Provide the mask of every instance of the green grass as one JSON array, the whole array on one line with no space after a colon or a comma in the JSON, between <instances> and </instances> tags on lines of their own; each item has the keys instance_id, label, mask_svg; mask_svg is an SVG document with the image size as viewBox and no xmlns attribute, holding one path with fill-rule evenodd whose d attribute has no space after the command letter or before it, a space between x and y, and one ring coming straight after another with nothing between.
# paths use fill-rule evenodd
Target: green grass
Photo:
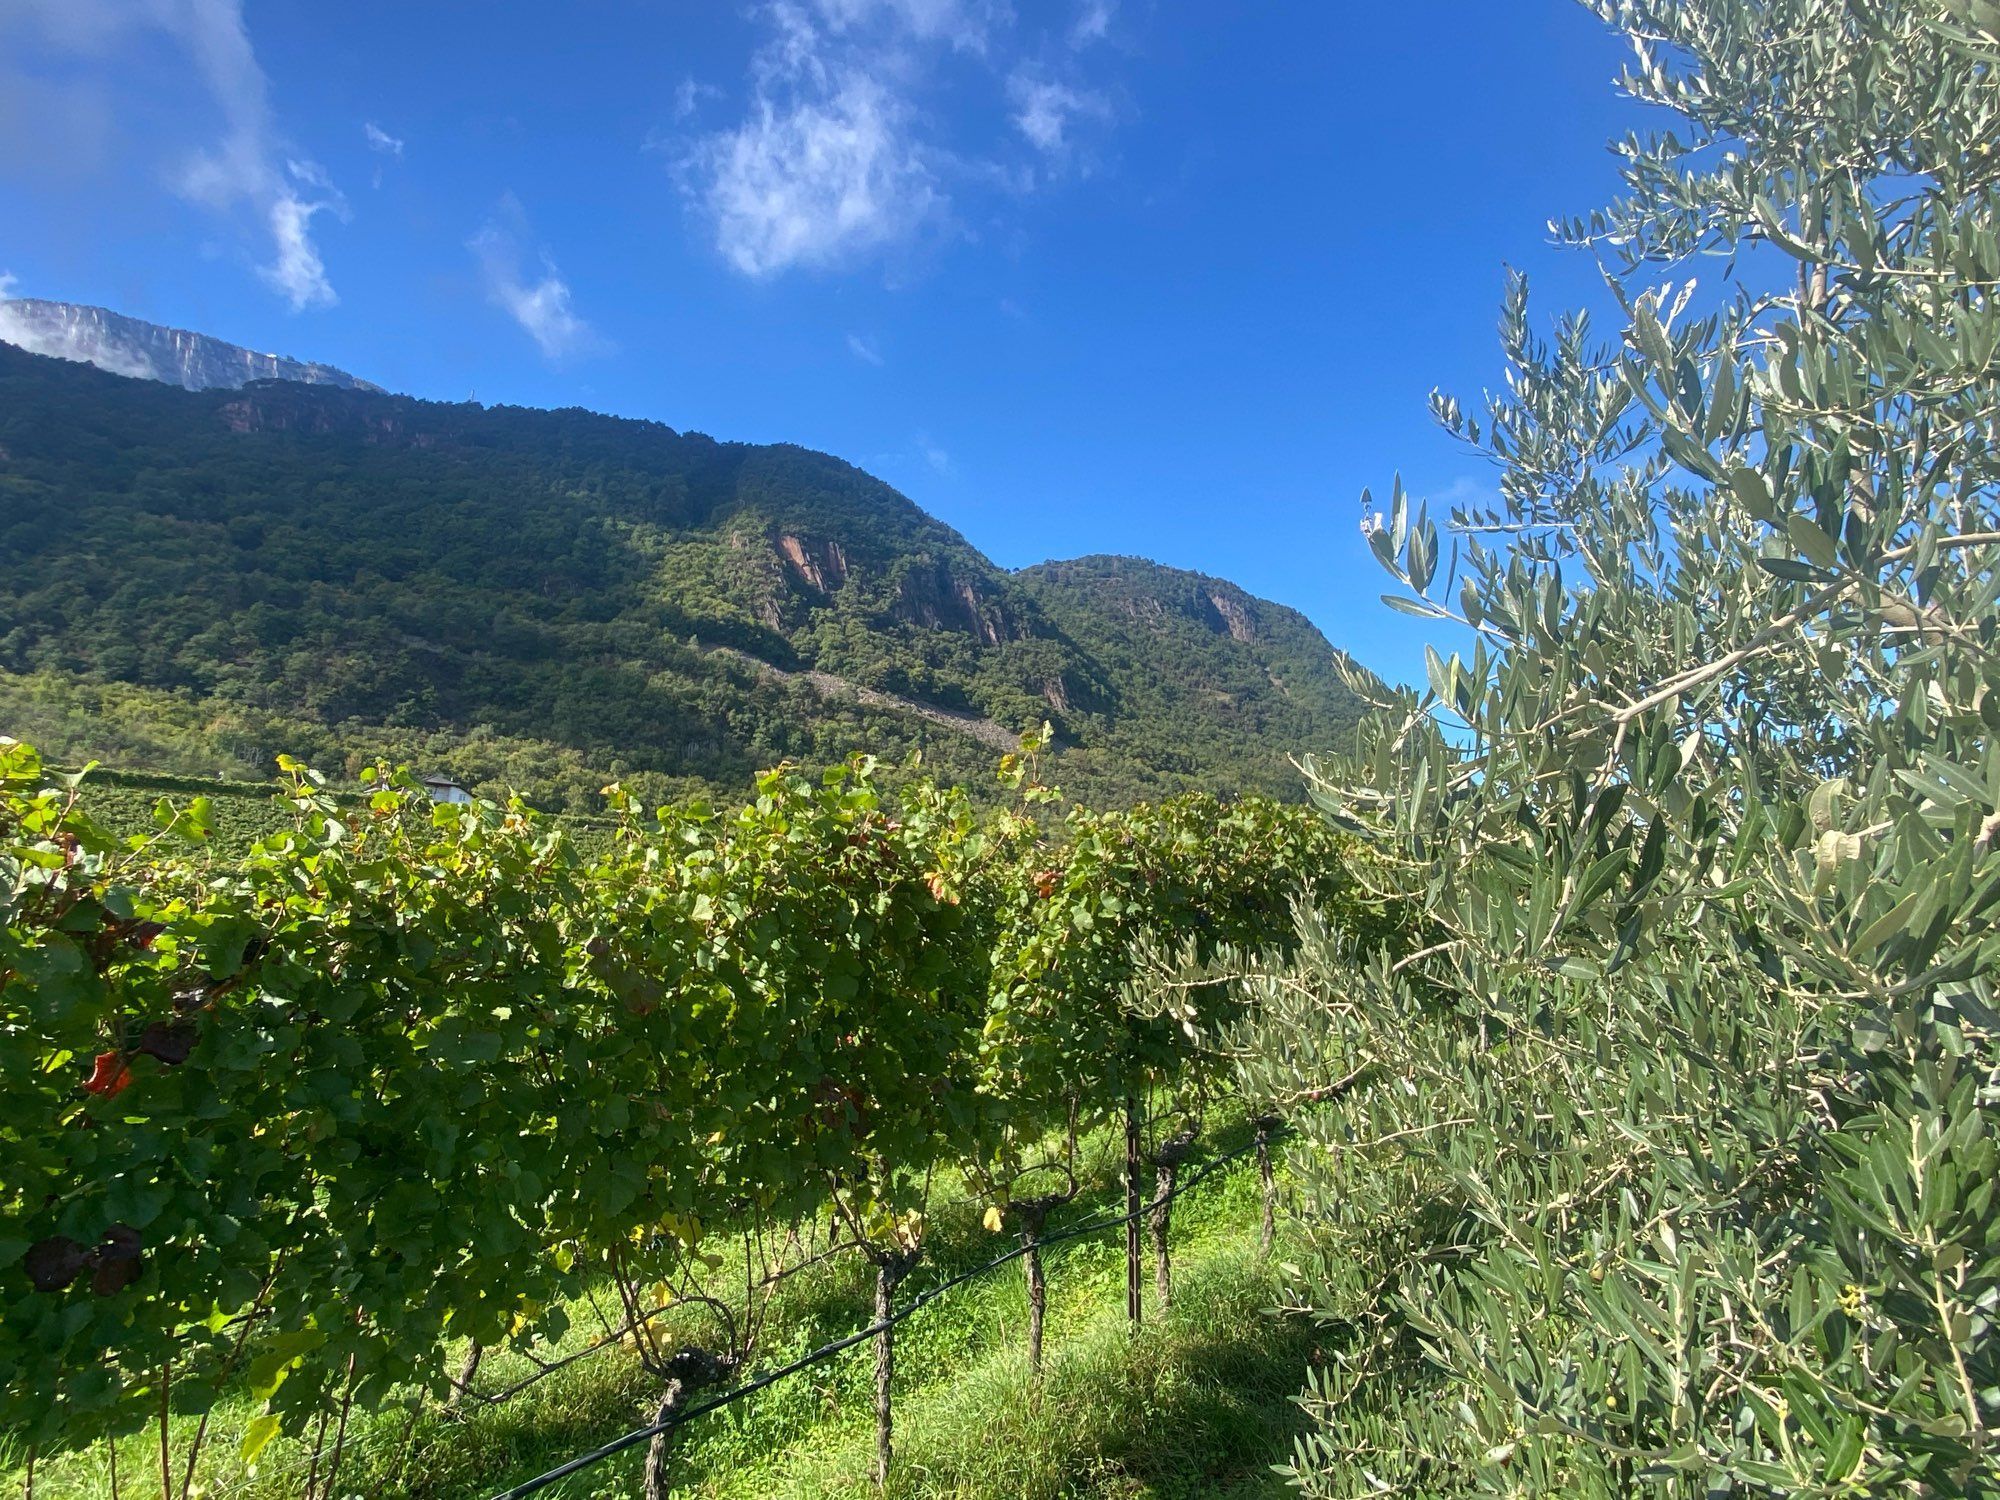
<instances>
[{"instance_id":1,"label":"green grass","mask_svg":"<svg viewBox=\"0 0 2000 1500\"><path fill-rule=\"evenodd\" d=\"M1258 1252L1256 1174L1241 1163L1209 1177L1175 1205L1175 1304L1163 1317L1152 1306L1148 1263L1148 1321L1135 1339L1125 1325L1123 1231L1105 1230L1049 1249L1048 1373L1038 1396L1031 1388L1024 1353L1026 1301L1021 1270L1010 1264L940 1298L898 1327L895 1470L887 1495L965 1500L1079 1497L1242 1500L1291 1493L1269 1467L1285 1459L1304 1419L1294 1404L1315 1345L1311 1324L1270 1314L1277 1292ZM658 1394L628 1349L611 1349L567 1367L504 1404L355 1417L339 1479L340 1494L448 1500L489 1495L645 1422ZM872 1348L865 1344L689 1425L675 1448L676 1493L708 1500L873 1496ZM767 1368L868 1324L873 1273L851 1254L788 1279L771 1305L758 1363ZM207 1496L267 1500L300 1493L310 1457L305 1444L278 1440L250 1473L236 1460L238 1436L254 1409L239 1399L217 1407L201 1467ZM990 1259L1012 1243L981 1228L976 1204L961 1198L938 1209L923 1266L906 1282L899 1301ZM109 1500L103 1444L41 1463L34 1492L42 1500ZM565 1500L634 1495L640 1490L643 1445L545 1493ZM158 1493L157 1432L148 1430L119 1444L124 1495ZM1101 1160L1068 1222L1099 1215L1119 1198L1108 1160ZM532 1370L518 1353L490 1352L476 1384L494 1390ZM588 1344L601 1325L583 1303L567 1348ZM173 1420L175 1452L183 1454L197 1418L184 1413ZM0 1464L0 1490L21 1480Z\"/></svg>"}]
</instances>

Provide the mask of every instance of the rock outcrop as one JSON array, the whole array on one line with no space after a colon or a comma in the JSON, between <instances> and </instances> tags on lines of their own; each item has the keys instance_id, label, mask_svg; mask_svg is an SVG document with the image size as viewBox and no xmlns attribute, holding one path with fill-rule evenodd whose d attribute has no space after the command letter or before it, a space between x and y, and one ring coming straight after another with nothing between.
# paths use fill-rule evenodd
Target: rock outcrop
<instances>
[{"instance_id":1,"label":"rock outcrop","mask_svg":"<svg viewBox=\"0 0 2000 1500\"><path fill-rule=\"evenodd\" d=\"M331 366L253 351L206 335L157 325L97 307L38 299L0 300L0 340L35 353L88 363L115 374L179 385L185 389L237 388L256 380L280 380L374 392L381 388Z\"/></svg>"}]
</instances>

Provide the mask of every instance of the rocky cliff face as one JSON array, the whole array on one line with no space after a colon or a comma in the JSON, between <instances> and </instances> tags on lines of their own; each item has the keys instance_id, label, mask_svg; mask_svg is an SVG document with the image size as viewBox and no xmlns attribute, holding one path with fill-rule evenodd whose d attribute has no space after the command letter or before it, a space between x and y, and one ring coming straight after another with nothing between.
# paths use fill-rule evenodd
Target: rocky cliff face
<instances>
[{"instance_id":1,"label":"rocky cliff face","mask_svg":"<svg viewBox=\"0 0 2000 1500\"><path fill-rule=\"evenodd\" d=\"M360 404L343 400L309 397L294 388L278 385L257 387L216 407L216 415L224 428L233 433L265 433L292 432L321 435L346 432L366 444L432 449L450 440L449 428L413 424L405 401Z\"/></svg>"},{"instance_id":2,"label":"rocky cliff face","mask_svg":"<svg viewBox=\"0 0 2000 1500\"><path fill-rule=\"evenodd\" d=\"M990 646L1028 637L1003 602L978 587L972 579L957 577L945 562L918 558L908 565L898 582L896 600L891 612L895 619L929 629L959 630Z\"/></svg>"},{"instance_id":3,"label":"rocky cliff face","mask_svg":"<svg viewBox=\"0 0 2000 1500\"><path fill-rule=\"evenodd\" d=\"M1221 587L1211 587L1203 590L1216 622L1212 628L1218 628L1238 642L1249 643L1259 640L1252 601L1239 590Z\"/></svg>"},{"instance_id":4,"label":"rocky cliff face","mask_svg":"<svg viewBox=\"0 0 2000 1500\"><path fill-rule=\"evenodd\" d=\"M381 388L333 367L249 350L202 334L168 328L95 307L36 299L0 300L0 340L36 353L89 363L112 373L180 385L186 389L235 388L256 380L280 380L374 392Z\"/></svg>"},{"instance_id":5,"label":"rocky cliff face","mask_svg":"<svg viewBox=\"0 0 2000 1500\"><path fill-rule=\"evenodd\" d=\"M832 540L817 541L790 534L779 535L776 543L777 551L794 578L822 595L831 593L845 584L849 571L846 554L840 543Z\"/></svg>"}]
</instances>

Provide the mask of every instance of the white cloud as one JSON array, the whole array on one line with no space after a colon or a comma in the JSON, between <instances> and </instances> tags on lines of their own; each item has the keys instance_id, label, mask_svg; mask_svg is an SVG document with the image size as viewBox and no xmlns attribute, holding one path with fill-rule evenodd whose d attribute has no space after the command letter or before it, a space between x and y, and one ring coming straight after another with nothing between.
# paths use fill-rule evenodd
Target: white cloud
<instances>
[{"instance_id":1,"label":"white cloud","mask_svg":"<svg viewBox=\"0 0 2000 1500\"><path fill-rule=\"evenodd\" d=\"M1108 37L1117 8L1117 0L1084 0L1069 35L1070 46L1078 51Z\"/></svg>"},{"instance_id":2,"label":"white cloud","mask_svg":"<svg viewBox=\"0 0 2000 1500\"><path fill-rule=\"evenodd\" d=\"M380 190L385 180L385 168L391 161L400 162L405 152L405 140L390 134L373 121L366 121L363 125L363 133L369 149L384 160L377 162L371 174L371 187Z\"/></svg>"},{"instance_id":3,"label":"white cloud","mask_svg":"<svg viewBox=\"0 0 2000 1500\"><path fill-rule=\"evenodd\" d=\"M303 161L282 167L266 77L257 61L243 19L241 0L7 0L0 21L22 21L53 49L91 60L101 60L115 45L136 34L162 34L179 47L223 116L221 140L193 154L171 179L180 196L222 214L244 208L271 238L273 258L259 273L286 296L295 310L337 301L310 233L313 218L325 211L343 217L346 206L321 169Z\"/></svg>"},{"instance_id":4,"label":"white cloud","mask_svg":"<svg viewBox=\"0 0 2000 1500\"><path fill-rule=\"evenodd\" d=\"M686 121L698 113L705 101L722 97L722 90L688 76L676 87L672 113L675 121Z\"/></svg>"},{"instance_id":5,"label":"white cloud","mask_svg":"<svg viewBox=\"0 0 2000 1500\"><path fill-rule=\"evenodd\" d=\"M1070 131L1073 123L1080 119L1106 119L1110 113L1109 101L1101 95L1022 69L1009 76L1007 88L1015 126L1028 141L1048 157L1059 160L1066 159L1074 144Z\"/></svg>"},{"instance_id":6,"label":"white cloud","mask_svg":"<svg viewBox=\"0 0 2000 1500\"><path fill-rule=\"evenodd\" d=\"M286 296L295 310L318 305L331 305L337 299L326 277L324 265L309 230L313 216L331 206L324 202L309 202L287 192L273 200L268 210L270 228L277 252L272 262L258 269L265 281Z\"/></svg>"},{"instance_id":7,"label":"white cloud","mask_svg":"<svg viewBox=\"0 0 2000 1500\"><path fill-rule=\"evenodd\" d=\"M680 182L709 226L721 259L745 276L767 279L789 271L845 269L888 254L928 232L948 228L954 217L953 190L1028 192L1050 179L1007 134L1016 130L1045 162L1067 162L1078 121L1111 116L1105 95L1029 64L1009 0L753 0L752 11L766 33L749 64L749 104L739 124L702 134L674 152ZM945 135L945 113L930 101L953 89L952 120L965 114L964 101L992 97L981 87L965 88L967 69L1004 81L1007 115L977 121L991 133L987 148L969 148ZM1115 0L1083 0L1070 40L1073 49L1101 36L1111 26ZM690 118L702 96L702 86L688 79L674 93L674 118ZM1036 33L1035 47L1062 53L1066 31Z\"/></svg>"},{"instance_id":8,"label":"white cloud","mask_svg":"<svg viewBox=\"0 0 2000 1500\"><path fill-rule=\"evenodd\" d=\"M741 273L764 278L796 267L821 268L847 264L907 236L942 206L945 197L925 157L911 137L906 106L869 78L852 74L824 93L780 101L764 96L742 126L704 140L695 157L720 254Z\"/></svg>"},{"instance_id":9,"label":"white cloud","mask_svg":"<svg viewBox=\"0 0 2000 1500\"><path fill-rule=\"evenodd\" d=\"M948 452L934 442L925 434L919 433L915 440L916 448L930 468L940 476L950 476L954 471L953 463Z\"/></svg>"},{"instance_id":10,"label":"white cloud","mask_svg":"<svg viewBox=\"0 0 2000 1500\"><path fill-rule=\"evenodd\" d=\"M332 199L338 200L340 195L330 180L324 168L316 162L288 157L285 165L287 174L302 185L328 195Z\"/></svg>"},{"instance_id":11,"label":"white cloud","mask_svg":"<svg viewBox=\"0 0 2000 1500\"><path fill-rule=\"evenodd\" d=\"M525 270L526 215L518 201L510 193L503 198L496 213L468 242L468 248L479 258L489 299L508 313L532 337L546 358L553 361L608 352L611 346L572 308L570 288L545 250L539 254L539 280L533 270Z\"/></svg>"},{"instance_id":12,"label":"white cloud","mask_svg":"<svg viewBox=\"0 0 2000 1500\"><path fill-rule=\"evenodd\" d=\"M255 208L267 224L275 250L274 260L259 269L264 279L287 297L294 311L338 301L310 232L313 218L325 210L344 217L346 206L322 169L310 162L288 161L285 173L277 169L267 81L255 58L238 0L170 0L155 11L189 53L223 113L227 127L221 146L197 155L182 175L179 188L190 199L224 211L242 202ZM322 195L314 200L300 195L299 186Z\"/></svg>"},{"instance_id":13,"label":"white cloud","mask_svg":"<svg viewBox=\"0 0 2000 1500\"><path fill-rule=\"evenodd\" d=\"M1012 20L1011 8L1002 3L982 3L978 0L812 0L813 8L830 30L845 32L885 26L902 30L921 40L946 42L956 49L982 53L996 29Z\"/></svg>"},{"instance_id":14,"label":"white cloud","mask_svg":"<svg viewBox=\"0 0 2000 1500\"><path fill-rule=\"evenodd\" d=\"M856 358L872 366L881 367L885 362L878 345L874 339L855 333L849 333L846 337L847 347Z\"/></svg>"}]
</instances>

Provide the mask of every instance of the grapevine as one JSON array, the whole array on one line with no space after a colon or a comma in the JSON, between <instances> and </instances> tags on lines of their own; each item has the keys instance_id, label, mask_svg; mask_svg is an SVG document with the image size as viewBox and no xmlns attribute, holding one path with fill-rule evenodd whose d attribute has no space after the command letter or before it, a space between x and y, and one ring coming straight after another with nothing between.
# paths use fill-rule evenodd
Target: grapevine
<instances>
[{"instance_id":1,"label":"grapevine","mask_svg":"<svg viewBox=\"0 0 2000 1500\"><path fill-rule=\"evenodd\" d=\"M28 746L0 743L0 1359L25 1375L0 1392L0 1426L32 1452L74 1447L246 1389L261 1407L241 1443L246 1462L276 1435L338 1434L352 1412L463 1388L483 1349L559 1341L573 1306L607 1288L661 1397L660 1420L755 1356L760 1302L817 1223L875 1264L880 1313L921 1256L931 1183L955 1169L990 1191L994 1225L1037 1218L1009 1198L1036 1141L1152 1097L1175 1109L1207 1095L1221 1066L1208 1040L1236 1002L1223 984L1167 1007L1147 998L1134 944L1255 945L1288 938L1294 897L1329 898L1345 880L1340 842L1307 810L1193 798L1131 813L1093 814L1029 785L1014 810L977 816L962 794L919 785L887 799L864 757L812 779L788 768L761 776L742 809L643 808L613 787L618 836L586 853L526 805L434 804L407 774L371 772L368 798L335 797L305 765L281 761L287 827L233 860L212 853L205 804L161 804L153 836L113 839L86 815L82 776L51 772ZM712 1308L697 1345L667 1348L655 1314L672 1305ZM882 1464L889 1460L890 1323L877 1339ZM702 1276L740 1264L747 1296L732 1306L698 1291ZM206 1423L170 1460L185 1489L206 1440ZM457 1381L445 1349L469 1340ZM664 1483L664 1433L650 1470Z\"/></svg>"}]
</instances>

